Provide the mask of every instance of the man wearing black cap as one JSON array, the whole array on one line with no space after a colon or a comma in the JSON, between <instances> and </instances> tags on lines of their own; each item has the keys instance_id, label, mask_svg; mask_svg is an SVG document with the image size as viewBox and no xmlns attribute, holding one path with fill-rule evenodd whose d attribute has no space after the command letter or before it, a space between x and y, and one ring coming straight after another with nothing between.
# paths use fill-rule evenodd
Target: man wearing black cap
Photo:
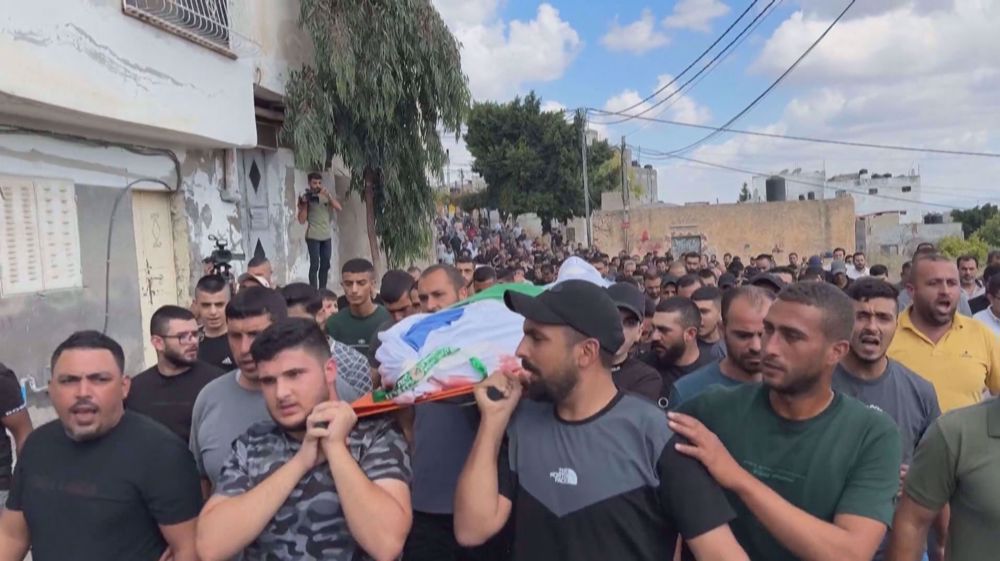
<instances>
[{"instance_id":1,"label":"man wearing black cap","mask_svg":"<svg viewBox=\"0 0 1000 561\"><path fill-rule=\"evenodd\" d=\"M677 293L677 277L670 274L664 274L662 278L660 296L662 298L669 298L675 296Z\"/></svg>"},{"instance_id":2,"label":"man wearing black cap","mask_svg":"<svg viewBox=\"0 0 1000 561\"><path fill-rule=\"evenodd\" d=\"M609 369L624 340L615 304L605 290L584 281L569 280L534 298L509 291L504 299L510 309L526 317L523 338L516 352L524 366L498 372L476 388L476 398L482 417L471 453L459 479L455 502L455 535L460 543L469 546L485 542L514 517L513 561L568 559L579 561L618 559L625 555L634 560L671 559L679 533L698 560L747 560L727 525L733 514L718 489L703 470L677 453L660 411L647 401L618 391Z\"/></svg>"},{"instance_id":3,"label":"man wearing black cap","mask_svg":"<svg viewBox=\"0 0 1000 561\"><path fill-rule=\"evenodd\" d=\"M641 337L646 305L649 299L639 292L637 288L628 283L617 283L606 289L617 306L620 315L625 341L614 357L611 369L612 377L619 390L641 395L655 402L661 396L662 380L656 370L632 356L631 351Z\"/></svg>"}]
</instances>

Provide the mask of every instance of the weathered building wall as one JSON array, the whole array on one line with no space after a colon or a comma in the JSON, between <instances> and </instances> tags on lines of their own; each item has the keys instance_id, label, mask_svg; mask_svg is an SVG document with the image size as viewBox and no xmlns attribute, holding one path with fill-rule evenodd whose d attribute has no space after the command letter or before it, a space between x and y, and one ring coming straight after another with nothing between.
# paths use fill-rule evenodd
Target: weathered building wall
<instances>
[{"instance_id":1,"label":"weathered building wall","mask_svg":"<svg viewBox=\"0 0 1000 561\"><path fill-rule=\"evenodd\" d=\"M692 242L700 243L700 252L720 256L727 253L744 257L764 253L783 255L793 251L803 255L817 254L838 246L853 248L855 243L853 202L849 197L824 201L793 201L777 203L674 206L656 206L631 209L628 233L628 250L635 255L658 250L661 255L671 250L676 256L680 248L685 248ZM593 216L594 241L604 252L615 253L626 247L622 211L600 211Z\"/></svg>"}]
</instances>

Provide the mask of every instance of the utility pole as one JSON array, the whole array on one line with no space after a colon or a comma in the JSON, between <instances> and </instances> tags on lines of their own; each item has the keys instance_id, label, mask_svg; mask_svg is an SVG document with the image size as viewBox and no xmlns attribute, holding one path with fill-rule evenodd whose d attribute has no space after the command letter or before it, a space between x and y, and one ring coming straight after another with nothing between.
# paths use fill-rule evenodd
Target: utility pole
<instances>
[{"instance_id":1,"label":"utility pole","mask_svg":"<svg viewBox=\"0 0 1000 561\"><path fill-rule=\"evenodd\" d=\"M630 223L629 210L630 209L628 177L628 166L626 150L626 138L623 134L621 138L620 156L621 158L621 179L623 203L624 208L623 215L624 248L626 252L630 253L629 234Z\"/></svg>"},{"instance_id":2,"label":"utility pole","mask_svg":"<svg viewBox=\"0 0 1000 561\"><path fill-rule=\"evenodd\" d=\"M582 161L583 183L584 197L586 237L588 249L593 246L591 218L590 197L588 179L587 146L587 113L585 109L581 109L580 112L583 124L581 132L581 143Z\"/></svg>"}]
</instances>

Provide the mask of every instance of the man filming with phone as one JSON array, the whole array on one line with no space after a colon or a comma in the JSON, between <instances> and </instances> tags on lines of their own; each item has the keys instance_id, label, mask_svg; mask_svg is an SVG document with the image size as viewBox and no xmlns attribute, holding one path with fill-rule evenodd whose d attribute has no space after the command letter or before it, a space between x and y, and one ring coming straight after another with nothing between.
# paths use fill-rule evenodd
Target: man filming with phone
<instances>
[{"instance_id":1,"label":"man filming with phone","mask_svg":"<svg viewBox=\"0 0 1000 561\"><path fill-rule=\"evenodd\" d=\"M309 256L309 284L318 289L325 288L327 284L332 248L332 221L334 210L341 211L343 207L323 185L323 179L321 174L314 172L308 175L309 188L298 198L297 205L298 212L297 219L300 224L307 224L306 239Z\"/></svg>"}]
</instances>

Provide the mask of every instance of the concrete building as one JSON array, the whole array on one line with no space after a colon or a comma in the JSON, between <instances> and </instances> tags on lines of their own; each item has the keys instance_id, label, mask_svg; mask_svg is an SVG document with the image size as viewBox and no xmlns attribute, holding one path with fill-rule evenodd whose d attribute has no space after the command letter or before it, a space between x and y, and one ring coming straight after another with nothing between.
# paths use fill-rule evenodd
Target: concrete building
<instances>
[{"instance_id":1,"label":"concrete building","mask_svg":"<svg viewBox=\"0 0 1000 561\"><path fill-rule=\"evenodd\" d=\"M911 256L921 242L936 244L944 237L964 237L961 223L953 222L935 223L931 224L904 222L899 212L887 212L858 217L856 224L857 249L871 255L895 256L899 255Z\"/></svg>"},{"instance_id":2,"label":"concrete building","mask_svg":"<svg viewBox=\"0 0 1000 561\"><path fill-rule=\"evenodd\" d=\"M640 166L638 162L633 160L631 166L630 180L634 181L642 188L642 196L630 202L636 206L654 204L658 202L658 194L657 171L651 164Z\"/></svg>"},{"instance_id":3,"label":"concrete building","mask_svg":"<svg viewBox=\"0 0 1000 561\"><path fill-rule=\"evenodd\" d=\"M804 171L797 169L791 171L787 170L768 176L753 176L752 181L753 190L763 196L764 200L824 200L848 195L854 198L857 216L891 212L899 213L901 223L920 223L927 208L924 203L920 174L914 170L902 175L871 173L865 168L855 173L841 174L828 177L825 171ZM769 179L772 185L771 198L767 198ZM775 182L776 177L784 181Z\"/></svg>"},{"instance_id":4,"label":"concrete building","mask_svg":"<svg viewBox=\"0 0 1000 561\"><path fill-rule=\"evenodd\" d=\"M53 0L12 3L0 20L0 252L0 330L3 334L2 362L40 386L48 380L48 355L72 330L103 328L125 346L129 373L138 372L154 360L147 333L150 314L162 304L189 305L194 281L203 274L202 260L216 249L210 235L225 241L232 251L250 256L263 253L271 260L278 284L307 277L308 262L303 229L295 220L295 199L306 188L306 170L296 169L291 151L277 140L282 121L282 96L290 68L300 66L311 54L311 45L298 26L298 1L187 2L178 0ZM333 287L339 277L339 255L368 256L363 205L353 196L335 223ZM324 180L343 197L349 183L347 174L335 168ZM243 271L245 261L235 261L235 273ZM104 273L110 252L110 276Z\"/></svg>"},{"instance_id":5,"label":"concrete building","mask_svg":"<svg viewBox=\"0 0 1000 561\"><path fill-rule=\"evenodd\" d=\"M740 256L746 265L748 257L762 253L772 254L778 262L786 262L788 253L795 251L801 256L824 253L835 247L855 247L855 221L853 200L848 196L824 201L790 201L754 204L707 204L676 206L658 205L631 209L626 223L624 210L603 210L594 214L593 227L595 244L605 252L616 253L625 247L634 254L658 251L661 255L669 251L675 256L690 251L716 255L720 259L726 253Z\"/></svg>"}]
</instances>

